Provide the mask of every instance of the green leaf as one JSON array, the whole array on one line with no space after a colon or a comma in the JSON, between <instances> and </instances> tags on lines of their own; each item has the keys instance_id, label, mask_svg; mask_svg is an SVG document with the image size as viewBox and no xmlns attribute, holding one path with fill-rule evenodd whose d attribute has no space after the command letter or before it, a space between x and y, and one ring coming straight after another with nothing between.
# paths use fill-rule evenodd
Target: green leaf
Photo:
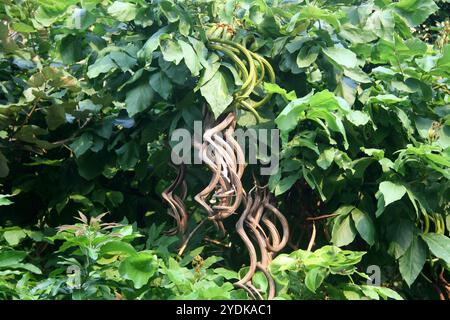
<instances>
[{"instance_id":1,"label":"green leaf","mask_svg":"<svg viewBox=\"0 0 450 320\"><path fill-rule=\"evenodd\" d=\"M23 269L31 272L37 274L42 274L42 272L39 268L32 264L28 263L17 263L19 264L10 265L10 268L15 269Z\"/></svg>"},{"instance_id":2,"label":"green leaf","mask_svg":"<svg viewBox=\"0 0 450 320\"><path fill-rule=\"evenodd\" d=\"M161 71L151 75L150 78L149 82L151 86L163 99L167 100L170 96L172 92L173 88L173 86L170 80L165 74L165 73Z\"/></svg>"},{"instance_id":3,"label":"green leaf","mask_svg":"<svg viewBox=\"0 0 450 320\"><path fill-rule=\"evenodd\" d=\"M111 203L113 207L116 207L120 205L124 201L124 197L122 193L118 191L109 191L107 192L106 193L106 197Z\"/></svg>"},{"instance_id":4,"label":"green leaf","mask_svg":"<svg viewBox=\"0 0 450 320\"><path fill-rule=\"evenodd\" d=\"M141 50L139 50L137 54L139 58L144 59L151 62L153 56L153 52L157 49L160 44L160 39L162 35L164 35L168 28L169 27L165 26L160 29L149 38L145 43Z\"/></svg>"},{"instance_id":5,"label":"green leaf","mask_svg":"<svg viewBox=\"0 0 450 320\"><path fill-rule=\"evenodd\" d=\"M311 5L305 5L307 6L302 6L300 11L300 15L302 18L313 19L323 20L327 22L331 25L338 30L339 30L340 25L339 21L333 13L328 10L322 9L318 7Z\"/></svg>"},{"instance_id":6,"label":"green leaf","mask_svg":"<svg viewBox=\"0 0 450 320\"><path fill-rule=\"evenodd\" d=\"M11 195L0 194L0 206L4 206L13 204L13 202L6 198L13 196Z\"/></svg>"},{"instance_id":7,"label":"green leaf","mask_svg":"<svg viewBox=\"0 0 450 320\"><path fill-rule=\"evenodd\" d=\"M422 234L422 239L426 242L431 252L438 258L444 260L446 264L450 265L450 238L446 236L441 234L432 233Z\"/></svg>"},{"instance_id":8,"label":"green leaf","mask_svg":"<svg viewBox=\"0 0 450 320\"><path fill-rule=\"evenodd\" d=\"M415 226L410 220L402 219L398 219L397 223L393 224L388 227L388 234L390 242L389 247L389 252L397 259L401 257L406 251L409 248L414 237L414 230Z\"/></svg>"},{"instance_id":9,"label":"green leaf","mask_svg":"<svg viewBox=\"0 0 450 320\"><path fill-rule=\"evenodd\" d=\"M305 118L305 111L307 111L307 118L315 120L316 118L325 119L332 130L342 133L346 142L346 134L341 119L336 115L330 112L332 110L337 110L341 109L341 106L335 95L327 90L324 90L313 95L312 92L308 95L290 102L282 111L275 120L275 122L281 131L289 132L295 128L298 122L302 117Z\"/></svg>"},{"instance_id":10,"label":"green leaf","mask_svg":"<svg viewBox=\"0 0 450 320\"><path fill-rule=\"evenodd\" d=\"M297 66L300 68L304 68L308 67L313 63L315 62L318 56L320 51L320 47L316 46L303 46L298 53L296 60Z\"/></svg>"},{"instance_id":11,"label":"green leaf","mask_svg":"<svg viewBox=\"0 0 450 320\"><path fill-rule=\"evenodd\" d=\"M214 269L214 273L218 274L225 278L226 280L239 279L238 273L232 270L226 269L221 267L219 268Z\"/></svg>"},{"instance_id":12,"label":"green leaf","mask_svg":"<svg viewBox=\"0 0 450 320\"><path fill-rule=\"evenodd\" d=\"M47 110L46 119L49 130L54 130L56 129L63 124L66 123L65 111L64 106L60 105L53 105L47 108Z\"/></svg>"},{"instance_id":13,"label":"green leaf","mask_svg":"<svg viewBox=\"0 0 450 320\"><path fill-rule=\"evenodd\" d=\"M128 142L118 149L116 151L117 157L118 155L118 163L121 169L124 170L128 170L133 168L139 160L140 159L139 154L139 146L137 142L132 140L133 141Z\"/></svg>"},{"instance_id":14,"label":"green leaf","mask_svg":"<svg viewBox=\"0 0 450 320\"><path fill-rule=\"evenodd\" d=\"M291 101L297 99L297 97L295 91L290 91L289 93L284 89L277 85L278 84L265 82L263 84L264 89L267 93L278 94L282 95L285 98L289 101Z\"/></svg>"},{"instance_id":15,"label":"green leaf","mask_svg":"<svg viewBox=\"0 0 450 320\"><path fill-rule=\"evenodd\" d=\"M12 28L16 31L22 33L32 33L36 31L33 26L27 24L22 22L16 22L12 23Z\"/></svg>"},{"instance_id":16,"label":"green leaf","mask_svg":"<svg viewBox=\"0 0 450 320\"><path fill-rule=\"evenodd\" d=\"M178 40L178 44L179 44L182 50L184 60L186 65L191 72L192 76L198 76L201 68L200 60L191 45L182 40Z\"/></svg>"},{"instance_id":17,"label":"green leaf","mask_svg":"<svg viewBox=\"0 0 450 320\"><path fill-rule=\"evenodd\" d=\"M143 81L136 83L134 87L127 92L126 96L125 103L129 116L132 117L138 113L143 111L150 106L153 100L154 96L154 92L151 86L147 81Z\"/></svg>"},{"instance_id":18,"label":"green leaf","mask_svg":"<svg viewBox=\"0 0 450 320\"><path fill-rule=\"evenodd\" d=\"M107 254L110 255L127 255L129 256L134 255L137 253L133 246L128 243L121 241L110 241L103 245L100 249L100 254L103 255Z\"/></svg>"},{"instance_id":19,"label":"green leaf","mask_svg":"<svg viewBox=\"0 0 450 320\"><path fill-rule=\"evenodd\" d=\"M119 272L121 276L133 282L136 289L139 289L145 285L146 285L150 278L156 273L157 269L157 264L156 257L150 253L146 252L140 252L124 259L121 263L119 267Z\"/></svg>"},{"instance_id":20,"label":"green leaf","mask_svg":"<svg viewBox=\"0 0 450 320\"><path fill-rule=\"evenodd\" d=\"M204 85L200 89L202 95L208 103L216 119L220 116L227 107L232 103L233 99L230 92L227 84L227 80L223 73L218 70L213 77Z\"/></svg>"},{"instance_id":21,"label":"green leaf","mask_svg":"<svg viewBox=\"0 0 450 320\"><path fill-rule=\"evenodd\" d=\"M380 287L372 286L378 293L378 294L384 298L390 298L396 300L403 300L403 297L393 290L389 288L384 287Z\"/></svg>"},{"instance_id":22,"label":"green leaf","mask_svg":"<svg viewBox=\"0 0 450 320\"><path fill-rule=\"evenodd\" d=\"M0 268L6 268L18 263L22 261L27 255L28 254L24 251L8 250L10 251L4 251L0 252Z\"/></svg>"},{"instance_id":23,"label":"green leaf","mask_svg":"<svg viewBox=\"0 0 450 320\"><path fill-rule=\"evenodd\" d=\"M391 10L378 10L373 12L367 20L366 24L364 29L371 31L379 37L386 40L392 40L394 32L395 22L393 15ZM363 32L363 30L359 29L358 30ZM370 40L371 41L374 39Z\"/></svg>"},{"instance_id":24,"label":"green leaf","mask_svg":"<svg viewBox=\"0 0 450 320\"><path fill-rule=\"evenodd\" d=\"M405 101L408 99L406 97L402 97L400 98L392 94L382 94L384 95L379 95L372 97L371 97L368 99L368 103L381 102L379 103L390 104L394 104Z\"/></svg>"},{"instance_id":25,"label":"green leaf","mask_svg":"<svg viewBox=\"0 0 450 320\"><path fill-rule=\"evenodd\" d=\"M413 240L410 246L405 253L399 260L399 266L400 272L403 278L409 287L413 283L421 271L425 263L427 254L427 249L425 244L423 240L417 237L413 239Z\"/></svg>"},{"instance_id":26,"label":"green leaf","mask_svg":"<svg viewBox=\"0 0 450 320\"><path fill-rule=\"evenodd\" d=\"M90 180L98 176L102 173L107 162L110 161L110 155L106 152L100 152L96 153L92 152L87 152L80 157L76 159L78 170L80 176L88 180Z\"/></svg>"},{"instance_id":27,"label":"green leaf","mask_svg":"<svg viewBox=\"0 0 450 320\"><path fill-rule=\"evenodd\" d=\"M12 230L8 230L4 231L3 235L4 239L8 242L9 245L14 246L20 243L21 241L22 240L27 237L27 235L24 230L20 229L14 229Z\"/></svg>"},{"instance_id":28,"label":"green leaf","mask_svg":"<svg viewBox=\"0 0 450 320\"><path fill-rule=\"evenodd\" d=\"M420 24L425 21L428 17L439 9L433 0L401 0L398 2L393 4L393 6L397 12L405 18L409 22L411 26L415 26Z\"/></svg>"},{"instance_id":29,"label":"green leaf","mask_svg":"<svg viewBox=\"0 0 450 320\"><path fill-rule=\"evenodd\" d=\"M92 79L98 77L100 74L109 72L111 70L117 67L116 65L109 55L108 55L104 57L96 60L94 64L90 65L88 68L87 76Z\"/></svg>"},{"instance_id":30,"label":"green leaf","mask_svg":"<svg viewBox=\"0 0 450 320\"><path fill-rule=\"evenodd\" d=\"M336 218L332 231L332 243L339 247L347 245L351 243L355 239L356 235L356 231L352 220L350 215L346 215L348 216Z\"/></svg>"},{"instance_id":31,"label":"green leaf","mask_svg":"<svg viewBox=\"0 0 450 320\"><path fill-rule=\"evenodd\" d=\"M319 157L316 161L317 165L324 170L326 170L330 167L334 160L335 154L336 156L337 150L334 148L328 148L321 153Z\"/></svg>"},{"instance_id":32,"label":"green leaf","mask_svg":"<svg viewBox=\"0 0 450 320\"><path fill-rule=\"evenodd\" d=\"M261 271L257 271L254 275L252 279L252 282L255 287L263 292L266 292L268 287L268 281L265 275Z\"/></svg>"},{"instance_id":33,"label":"green leaf","mask_svg":"<svg viewBox=\"0 0 450 320\"><path fill-rule=\"evenodd\" d=\"M351 110L346 116L347 120L354 124L356 126L362 126L366 124L370 121L370 116L367 114L361 111L357 110Z\"/></svg>"},{"instance_id":34,"label":"green leaf","mask_svg":"<svg viewBox=\"0 0 450 320\"><path fill-rule=\"evenodd\" d=\"M94 104L90 99L87 99L80 101L78 105L80 111L87 111L95 113L97 113L101 110L102 106L98 104Z\"/></svg>"},{"instance_id":35,"label":"green leaf","mask_svg":"<svg viewBox=\"0 0 450 320\"><path fill-rule=\"evenodd\" d=\"M73 5L76 5L79 1L75 0L57 1L48 0L38 2L41 4L38 8L34 16L37 22L45 27L51 26L54 22L58 21L61 17L65 15L68 8Z\"/></svg>"},{"instance_id":36,"label":"green leaf","mask_svg":"<svg viewBox=\"0 0 450 320\"><path fill-rule=\"evenodd\" d=\"M74 63L83 59L82 50L82 46L81 37L72 35L69 34L62 39L59 49L63 63L70 64Z\"/></svg>"},{"instance_id":37,"label":"green leaf","mask_svg":"<svg viewBox=\"0 0 450 320\"><path fill-rule=\"evenodd\" d=\"M126 71L131 70L132 67L136 65L137 59L124 52L114 51L109 54L110 58L119 66L121 70L125 72Z\"/></svg>"},{"instance_id":38,"label":"green leaf","mask_svg":"<svg viewBox=\"0 0 450 320\"><path fill-rule=\"evenodd\" d=\"M348 49L342 48L332 47L328 47L330 48L326 48L322 49L325 55L333 61L338 65L342 67L352 69L357 67L358 65L357 57L355 53Z\"/></svg>"},{"instance_id":39,"label":"green leaf","mask_svg":"<svg viewBox=\"0 0 450 320\"><path fill-rule=\"evenodd\" d=\"M328 273L327 269L322 267L317 267L310 270L306 273L305 282L306 287L311 291L316 294L316 291L321 285L326 277L327 277Z\"/></svg>"},{"instance_id":40,"label":"green leaf","mask_svg":"<svg viewBox=\"0 0 450 320\"><path fill-rule=\"evenodd\" d=\"M275 196L281 195L290 189L300 177L300 173L297 172L297 173L288 176L282 179L276 184L275 189Z\"/></svg>"},{"instance_id":41,"label":"green leaf","mask_svg":"<svg viewBox=\"0 0 450 320\"><path fill-rule=\"evenodd\" d=\"M355 208L352 212L351 214L356 228L361 237L370 245L373 245L375 242L375 228L373 222L371 218L368 214L363 212L357 208Z\"/></svg>"},{"instance_id":42,"label":"green leaf","mask_svg":"<svg viewBox=\"0 0 450 320\"><path fill-rule=\"evenodd\" d=\"M358 82L363 83L369 83L372 81L370 77L363 71L359 68L358 67L356 68L351 68L353 69L348 68L344 69L344 75Z\"/></svg>"},{"instance_id":43,"label":"green leaf","mask_svg":"<svg viewBox=\"0 0 450 320\"><path fill-rule=\"evenodd\" d=\"M443 70L447 73L450 73L450 44L446 44L443 49L443 53L441 57L437 60L436 65L437 67L442 69Z\"/></svg>"},{"instance_id":44,"label":"green leaf","mask_svg":"<svg viewBox=\"0 0 450 320\"><path fill-rule=\"evenodd\" d=\"M109 14L113 17L122 22L127 22L132 20L136 18L137 13L137 9L135 4L127 2L115 1L107 10L108 14Z\"/></svg>"},{"instance_id":45,"label":"green leaf","mask_svg":"<svg viewBox=\"0 0 450 320\"><path fill-rule=\"evenodd\" d=\"M69 146L72 150L77 158L78 157L79 157L88 151L93 145L93 135L89 132L85 132L77 139L71 144Z\"/></svg>"},{"instance_id":46,"label":"green leaf","mask_svg":"<svg viewBox=\"0 0 450 320\"><path fill-rule=\"evenodd\" d=\"M175 66L179 64L183 58L183 51L179 43L170 39L167 39L161 42L161 51L163 55L164 60L175 63Z\"/></svg>"},{"instance_id":47,"label":"green leaf","mask_svg":"<svg viewBox=\"0 0 450 320\"><path fill-rule=\"evenodd\" d=\"M309 103L311 108L319 108L329 110L336 110L341 108L339 102L334 94L327 90L323 90L311 96Z\"/></svg>"},{"instance_id":48,"label":"green leaf","mask_svg":"<svg viewBox=\"0 0 450 320\"><path fill-rule=\"evenodd\" d=\"M385 207L389 205L391 203L401 199L405 194L406 192L406 188L402 185L398 184L388 181L382 181L379 186L379 190L382 194L384 198L384 205Z\"/></svg>"},{"instance_id":49,"label":"green leaf","mask_svg":"<svg viewBox=\"0 0 450 320\"><path fill-rule=\"evenodd\" d=\"M85 30L95 23L96 19L96 16L89 11L85 9L75 8L72 14L66 21L67 21L66 25L71 29Z\"/></svg>"}]
</instances>

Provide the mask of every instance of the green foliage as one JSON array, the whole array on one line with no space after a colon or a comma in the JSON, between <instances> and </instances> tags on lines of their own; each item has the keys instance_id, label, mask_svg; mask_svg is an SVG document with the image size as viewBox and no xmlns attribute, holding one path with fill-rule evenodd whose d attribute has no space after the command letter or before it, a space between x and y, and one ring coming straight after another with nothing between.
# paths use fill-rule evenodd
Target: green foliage
<instances>
[{"instance_id":1,"label":"green foliage","mask_svg":"<svg viewBox=\"0 0 450 320\"><path fill-rule=\"evenodd\" d=\"M270 266L270 271L276 281L281 287L278 298L299 299L347 299L351 300L368 299L373 299L377 300L390 298L400 300L403 298L390 288L369 285L357 284L353 278L367 278L367 276L358 272L356 266L361 260L364 252L344 250L334 246L325 246L313 252L302 250L297 250L289 254L283 254L274 259ZM342 279L350 279L350 282Z\"/></svg>"},{"instance_id":2,"label":"green foliage","mask_svg":"<svg viewBox=\"0 0 450 320\"><path fill-rule=\"evenodd\" d=\"M176 256L165 256L164 252L168 249L163 243L170 238L158 233L162 228L152 227L153 236L147 240L153 240L159 245L147 248L136 240L143 237L133 226L113 223L102 223L99 217L88 220L86 216L80 214L81 223L61 226L56 234L50 237L38 238L29 231L20 229L15 231L33 235L36 240L47 245L50 243L56 246L50 256L42 257L36 263L43 263L41 267L24 261L28 255L26 251L21 251L8 247L0 247L1 298L6 299L182 299L219 299L246 298L245 294L234 288L224 275L232 271L222 268L214 269L210 267L223 259L211 256L204 260L200 256L201 250L192 251L182 261ZM12 244L6 234L12 230L3 230L3 238L13 247L19 243Z\"/></svg>"}]
</instances>

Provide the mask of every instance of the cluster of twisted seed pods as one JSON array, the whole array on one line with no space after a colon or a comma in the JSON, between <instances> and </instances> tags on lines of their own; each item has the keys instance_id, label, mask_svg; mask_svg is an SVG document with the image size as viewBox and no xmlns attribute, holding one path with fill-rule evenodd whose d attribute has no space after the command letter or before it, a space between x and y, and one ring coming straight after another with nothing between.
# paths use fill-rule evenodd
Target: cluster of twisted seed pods
<instances>
[{"instance_id":1,"label":"cluster of twisted seed pods","mask_svg":"<svg viewBox=\"0 0 450 320\"><path fill-rule=\"evenodd\" d=\"M244 172L245 161L243 151L234 137L234 131L236 124L235 114L232 112L228 113L224 119L220 121L214 122L210 114L205 108L204 117L205 131L203 137L204 142L200 145L197 141L194 142L195 147L199 150L202 159L207 165L212 172L212 176L208 186L195 196L195 200L203 207L208 214L209 218L224 235L225 231L222 221L236 212L240 205L245 192L242 186L241 179Z\"/></svg>"},{"instance_id":2,"label":"cluster of twisted seed pods","mask_svg":"<svg viewBox=\"0 0 450 320\"><path fill-rule=\"evenodd\" d=\"M171 235L181 234L183 238L186 233L188 225L188 214L186 209L184 203L187 193L187 185L185 180L186 166L182 163L178 168L178 173L176 178L170 186L162 192L162 196L164 200L169 206L168 210L168 214L175 220L176 226L169 230L166 234ZM179 190L179 196L176 192Z\"/></svg>"},{"instance_id":3,"label":"cluster of twisted seed pods","mask_svg":"<svg viewBox=\"0 0 450 320\"><path fill-rule=\"evenodd\" d=\"M247 196L241 181L245 167L245 159L243 150L234 137L237 109L243 109L253 114L259 123L260 118L257 109L269 101L271 94L267 95L258 101L251 100L250 95L258 95L256 89L263 81L266 76L270 82L276 81L272 66L261 56L248 50L244 45L238 44L225 38L217 40L217 26L211 32L209 48L220 52L222 56L234 62L243 81L242 87L235 94L231 110L216 120L206 104L203 109L203 122L204 126L203 143L193 138L193 145L198 150L200 157L210 170L212 175L208 185L200 192L194 198L207 213L208 217L222 234L226 234L223 221L240 210L241 204L245 207L236 225L236 230L249 252L250 262L249 270L241 280L235 283L236 287L244 289L254 299L263 299L262 293L252 284L253 277L257 271L261 271L267 279L269 287L268 299L275 297L275 283L268 270L268 266L274 255L286 245L289 236L288 225L287 221L280 211L270 203L270 195L266 188L255 186ZM186 193L186 185L184 180L185 166L181 165L178 169L178 174L175 180L163 193L163 198L169 205L168 214L174 218L176 225L168 234L180 234L184 240L183 251L190 236L186 237L188 215L183 203ZM281 226L282 236L277 229ZM179 195L176 194L177 189L181 189Z\"/></svg>"},{"instance_id":4,"label":"cluster of twisted seed pods","mask_svg":"<svg viewBox=\"0 0 450 320\"><path fill-rule=\"evenodd\" d=\"M284 248L289 238L289 233L288 222L281 212L270 203L270 195L265 187L256 186L249 193L245 200L245 208L236 225L236 230L246 246L249 253L250 261L249 269L243 278L236 283L235 286L246 290L252 298L256 298L263 299L261 294L257 288L252 284L252 279L257 270L261 271L267 279L269 288L268 295L268 299L272 299L275 295L275 284L273 279L268 271L268 267L275 254ZM278 232L277 222L281 225L282 231L282 235ZM254 241L252 243L251 237Z\"/></svg>"}]
</instances>

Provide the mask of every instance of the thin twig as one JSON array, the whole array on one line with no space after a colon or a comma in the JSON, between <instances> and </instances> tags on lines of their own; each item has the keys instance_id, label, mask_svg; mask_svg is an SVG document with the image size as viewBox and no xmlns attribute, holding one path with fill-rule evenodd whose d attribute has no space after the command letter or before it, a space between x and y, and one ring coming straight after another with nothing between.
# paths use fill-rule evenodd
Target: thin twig
<instances>
[{"instance_id":1,"label":"thin twig","mask_svg":"<svg viewBox=\"0 0 450 320\"><path fill-rule=\"evenodd\" d=\"M332 217L334 217L340 214L338 213L332 213L334 214L330 214L314 217L310 217L306 218L306 221L314 221L326 219Z\"/></svg>"},{"instance_id":2,"label":"thin twig","mask_svg":"<svg viewBox=\"0 0 450 320\"><path fill-rule=\"evenodd\" d=\"M225 244L217 240L209 238L210 237L205 237L204 240L214 244L222 246L226 248L230 248L231 247L231 243Z\"/></svg>"},{"instance_id":3,"label":"thin twig","mask_svg":"<svg viewBox=\"0 0 450 320\"><path fill-rule=\"evenodd\" d=\"M208 219L206 218L202 220L191 232L183 243L179 250L178 255L181 256L184 252L187 246L187 245L191 238L195 233Z\"/></svg>"}]
</instances>

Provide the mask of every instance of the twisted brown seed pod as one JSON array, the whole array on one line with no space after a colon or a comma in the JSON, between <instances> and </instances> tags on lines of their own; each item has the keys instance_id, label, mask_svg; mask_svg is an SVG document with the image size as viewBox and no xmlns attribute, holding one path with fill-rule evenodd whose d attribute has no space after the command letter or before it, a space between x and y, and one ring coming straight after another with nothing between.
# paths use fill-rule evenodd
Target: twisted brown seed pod
<instances>
[{"instance_id":1,"label":"twisted brown seed pod","mask_svg":"<svg viewBox=\"0 0 450 320\"><path fill-rule=\"evenodd\" d=\"M241 216L236 226L237 231L249 252L250 262L249 270L242 279L235 283L236 287L246 290L252 298L261 297L261 293L253 286L252 280L257 270L262 272L266 278L268 283L268 299L274 299L276 292L275 282L268 270L269 265L274 255L284 247L287 241L289 234L286 220L279 210L270 204L270 196L266 189L256 185L249 193L246 199L246 208L244 212ZM277 224L269 219L271 216L282 225L283 237L281 237L276 226ZM267 228L270 236L267 236L263 226Z\"/></svg>"},{"instance_id":2,"label":"twisted brown seed pod","mask_svg":"<svg viewBox=\"0 0 450 320\"><path fill-rule=\"evenodd\" d=\"M234 113L229 113L226 117L215 126L206 130L203 136L204 142L202 149L203 158L214 174L208 186L195 196L195 200L201 204L209 214L210 219L215 220L223 220L235 212L241 203L244 192L240 179L243 173L243 164L237 161L243 162L243 153L232 138L232 133L234 133L234 127L236 122ZM211 207L205 200L214 191L212 199L216 198L220 199L220 203ZM225 139L221 137L219 133L225 131ZM207 156L209 150L215 157ZM231 144L227 142L231 140Z\"/></svg>"},{"instance_id":3,"label":"twisted brown seed pod","mask_svg":"<svg viewBox=\"0 0 450 320\"><path fill-rule=\"evenodd\" d=\"M236 225L236 230L238 234L244 243L246 247L249 254L249 261L250 259L249 269L242 279L241 279L234 284L236 287L241 288L245 290L254 298L254 294L252 290L248 288L247 284L252 278L256 271L257 265L257 255L256 250L252 242L246 232L244 228L244 224L247 216L253 208L253 200L250 194L246 200L246 204L244 212L241 215Z\"/></svg>"},{"instance_id":4,"label":"twisted brown seed pod","mask_svg":"<svg viewBox=\"0 0 450 320\"><path fill-rule=\"evenodd\" d=\"M171 185L162 192L162 197L165 202L169 205L168 213L175 221L175 227L167 231L168 236L169 235L181 234L183 237L187 229L188 214L186 210L183 202L185 198L187 193L187 188L185 180L184 182L186 168L184 164L181 164L178 168L178 173L176 178ZM173 193L180 187L181 189L180 197Z\"/></svg>"}]
</instances>

